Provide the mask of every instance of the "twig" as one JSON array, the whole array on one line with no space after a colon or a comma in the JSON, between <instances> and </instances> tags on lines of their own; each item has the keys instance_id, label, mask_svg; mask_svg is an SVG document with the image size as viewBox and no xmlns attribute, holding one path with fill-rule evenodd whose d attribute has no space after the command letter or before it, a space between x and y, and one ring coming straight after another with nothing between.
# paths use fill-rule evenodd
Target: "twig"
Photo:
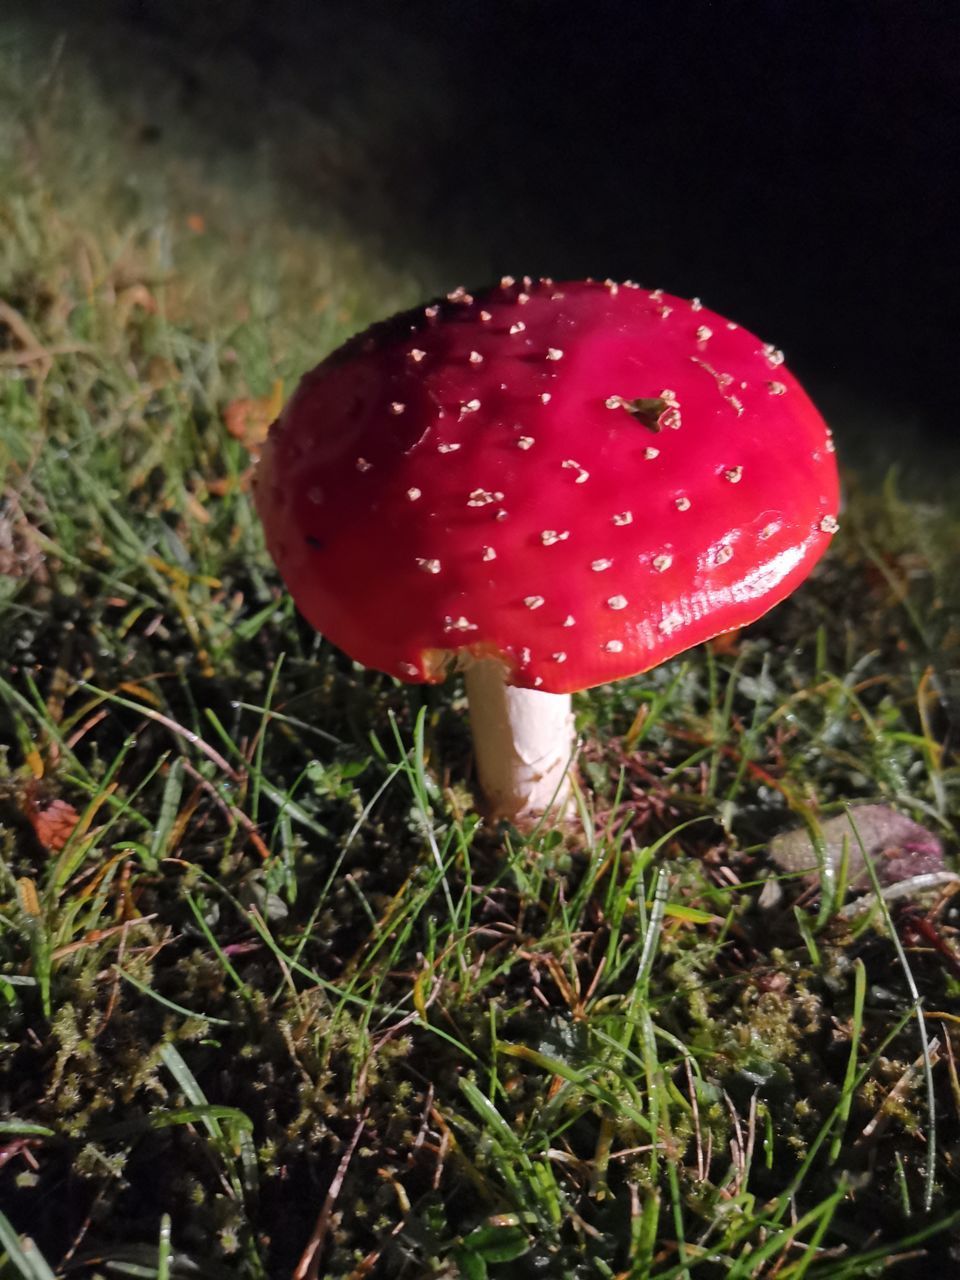
<instances>
[{"instance_id":1,"label":"twig","mask_svg":"<svg viewBox=\"0 0 960 1280\"><path fill-rule=\"evenodd\" d=\"M130 929L148 924L157 918L156 912L149 915L126 920L120 924L102 929L92 930L79 939L55 949L51 953L51 959L57 961L93 945L97 945L107 939L119 933L123 935L120 951L122 952L126 943L126 935Z\"/></svg>"},{"instance_id":2,"label":"twig","mask_svg":"<svg viewBox=\"0 0 960 1280\"><path fill-rule=\"evenodd\" d=\"M886 902L873 859L868 855L848 804L846 811L854 831L874 892L877 896L890 937L906 982L916 1022L922 1053L918 1061L922 1066L926 1086L928 1121L928 1131L926 1139L927 1154L924 1181L924 1210L929 1214L933 1205L936 1171L937 1134L936 1129L936 1109L931 1054L938 1041L929 1041L923 1014L921 997L901 939Z\"/></svg>"},{"instance_id":3,"label":"twig","mask_svg":"<svg viewBox=\"0 0 960 1280\"><path fill-rule=\"evenodd\" d=\"M743 1133L740 1117L729 1094L724 1089L723 1096L733 1123L735 1136L731 1137L730 1144L731 1155L735 1168L734 1188L732 1193L734 1197L740 1193L746 1181L746 1157Z\"/></svg>"},{"instance_id":4,"label":"twig","mask_svg":"<svg viewBox=\"0 0 960 1280\"><path fill-rule=\"evenodd\" d=\"M698 1181L703 1182L706 1177L706 1166L704 1160L704 1155L699 1110L693 1073L689 1057L685 1057L684 1062L686 1071L696 1146L697 1162L697 1175Z\"/></svg>"},{"instance_id":5,"label":"twig","mask_svg":"<svg viewBox=\"0 0 960 1280\"><path fill-rule=\"evenodd\" d=\"M926 1067L932 1067L938 1061L940 1044L939 1039L935 1037L928 1042L923 1053L912 1063L906 1069L891 1089L872 1118L863 1129L859 1141L867 1141L877 1136L889 1122L894 1104L903 1099Z\"/></svg>"},{"instance_id":6,"label":"twig","mask_svg":"<svg viewBox=\"0 0 960 1280\"><path fill-rule=\"evenodd\" d=\"M944 1042L947 1057L949 1078L956 1112L960 1116L960 1077L958 1077L957 1067L950 1035L946 1025L942 1023Z\"/></svg>"},{"instance_id":7,"label":"twig","mask_svg":"<svg viewBox=\"0 0 960 1280\"><path fill-rule=\"evenodd\" d=\"M412 1164L419 1150L423 1144L429 1130L430 1114L433 1106L434 1096L434 1085L430 1081L428 1088L420 1126L417 1136L407 1156L408 1165Z\"/></svg>"},{"instance_id":8,"label":"twig","mask_svg":"<svg viewBox=\"0 0 960 1280\"><path fill-rule=\"evenodd\" d=\"M240 781L240 775L223 757L198 734L160 712L133 700L124 698L99 688L83 680L78 687L86 686L92 692L106 701L133 711L165 727L175 735L197 748L232 781L236 782Z\"/></svg>"},{"instance_id":9,"label":"twig","mask_svg":"<svg viewBox=\"0 0 960 1280\"><path fill-rule=\"evenodd\" d=\"M183 757L183 766L185 770L212 799L227 817L237 822L244 830L257 852L265 861L269 859L270 853L251 818L240 808L227 802L210 780L204 777L187 759Z\"/></svg>"},{"instance_id":10,"label":"twig","mask_svg":"<svg viewBox=\"0 0 960 1280\"><path fill-rule=\"evenodd\" d=\"M319 1271L322 1247L329 1229L332 1212L366 1121L366 1112L357 1123L352 1137L342 1156L316 1221L312 1234L292 1276L292 1280L319 1280Z\"/></svg>"},{"instance_id":11,"label":"twig","mask_svg":"<svg viewBox=\"0 0 960 1280\"><path fill-rule=\"evenodd\" d=\"M880 900L888 902L948 885L960 885L960 875L950 871L938 871L920 874L884 887L879 894L872 892L855 899L843 906L836 914L838 918L848 919L856 916L877 906Z\"/></svg>"},{"instance_id":12,"label":"twig","mask_svg":"<svg viewBox=\"0 0 960 1280\"><path fill-rule=\"evenodd\" d=\"M53 357L68 354L94 354L89 344L79 343L62 343L47 348L41 347L31 348L18 352L6 352L0 353L0 367L18 367L38 362L48 366L52 363Z\"/></svg>"},{"instance_id":13,"label":"twig","mask_svg":"<svg viewBox=\"0 0 960 1280\"><path fill-rule=\"evenodd\" d=\"M7 327L22 347L29 351L46 354L43 344L37 339L32 330L20 312L4 300L0 298L0 322Z\"/></svg>"}]
</instances>

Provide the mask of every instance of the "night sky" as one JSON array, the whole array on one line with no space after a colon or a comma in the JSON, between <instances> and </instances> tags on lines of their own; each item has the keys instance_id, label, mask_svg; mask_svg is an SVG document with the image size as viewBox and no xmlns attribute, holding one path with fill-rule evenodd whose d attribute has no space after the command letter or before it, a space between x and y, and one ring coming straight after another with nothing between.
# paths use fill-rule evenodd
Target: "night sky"
<instances>
[{"instance_id":1,"label":"night sky","mask_svg":"<svg viewBox=\"0 0 960 1280\"><path fill-rule=\"evenodd\" d=\"M488 0L411 3L179 0L117 0L62 10L65 25L96 16L149 39L195 109L206 89L197 62L237 62L245 93L267 112L282 98L350 122L342 103L357 104L355 148L371 162L376 175L346 198L348 219L378 240L393 261L439 258L448 285L515 273L630 278L704 301L785 348L792 367L825 400L859 405L858 450L870 451L874 413L879 454L950 452L957 434L960 141L960 7L955 3L794 0L700 0ZM370 132L371 76L386 85L378 127ZM309 191L317 177L289 161L286 175Z\"/></svg>"}]
</instances>

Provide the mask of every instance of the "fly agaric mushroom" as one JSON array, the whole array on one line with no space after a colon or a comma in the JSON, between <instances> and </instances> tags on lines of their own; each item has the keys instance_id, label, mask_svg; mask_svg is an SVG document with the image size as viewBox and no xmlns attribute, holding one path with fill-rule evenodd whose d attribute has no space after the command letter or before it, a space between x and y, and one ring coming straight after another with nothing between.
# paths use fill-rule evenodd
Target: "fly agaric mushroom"
<instances>
[{"instance_id":1,"label":"fly agaric mushroom","mask_svg":"<svg viewBox=\"0 0 960 1280\"><path fill-rule=\"evenodd\" d=\"M499 286L473 295L460 288L443 299L384 321L347 342L304 378L271 431L259 465L255 494L269 549L303 616L355 660L409 682L438 682L455 666L465 672L479 782L492 814L518 820L569 807L568 767L575 747L570 693L646 670L700 642L753 621L790 593L808 574L837 528L838 481L830 432L776 349L699 304L633 285L505 278Z\"/></svg>"}]
</instances>

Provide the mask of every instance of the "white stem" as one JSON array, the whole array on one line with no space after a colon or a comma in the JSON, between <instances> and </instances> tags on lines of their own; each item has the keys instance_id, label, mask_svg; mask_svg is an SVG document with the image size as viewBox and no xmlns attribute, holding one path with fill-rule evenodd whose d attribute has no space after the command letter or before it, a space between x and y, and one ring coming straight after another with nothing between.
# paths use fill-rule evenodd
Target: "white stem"
<instances>
[{"instance_id":1,"label":"white stem","mask_svg":"<svg viewBox=\"0 0 960 1280\"><path fill-rule=\"evenodd\" d=\"M553 694L506 685L504 665L491 659L472 662L466 669L465 678L478 779L491 815L521 822L535 820L550 809L559 819L572 816L573 796L568 767L576 744L570 694Z\"/></svg>"}]
</instances>

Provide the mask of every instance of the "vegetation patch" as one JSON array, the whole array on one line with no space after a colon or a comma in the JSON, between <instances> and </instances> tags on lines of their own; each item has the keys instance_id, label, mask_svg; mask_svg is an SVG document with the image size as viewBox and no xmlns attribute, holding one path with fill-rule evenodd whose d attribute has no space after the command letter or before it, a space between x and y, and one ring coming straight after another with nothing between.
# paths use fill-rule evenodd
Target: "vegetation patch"
<instances>
[{"instance_id":1,"label":"vegetation patch","mask_svg":"<svg viewBox=\"0 0 960 1280\"><path fill-rule=\"evenodd\" d=\"M249 496L250 466L277 399L304 367L373 316L414 298L414 284L358 263L347 242L278 226L269 263L252 255L250 273L272 281L269 307L209 285L237 256L236 232L182 208L54 202L43 113L5 138L0 186L0 1037L0 1275L14 1277L514 1277L775 1277L786 1280L945 1273L960 1257L957 900L950 881L887 898L878 879L858 901L844 874L781 872L766 855L774 836L819 825L864 800L910 815L953 851L958 794L957 510L848 485L842 532L813 580L760 623L637 678L579 696L583 835L491 828L477 819L459 686L412 687L355 666L301 624L268 562ZM307 286L294 268L324 248L327 282Z\"/></svg>"}]
</instances>

